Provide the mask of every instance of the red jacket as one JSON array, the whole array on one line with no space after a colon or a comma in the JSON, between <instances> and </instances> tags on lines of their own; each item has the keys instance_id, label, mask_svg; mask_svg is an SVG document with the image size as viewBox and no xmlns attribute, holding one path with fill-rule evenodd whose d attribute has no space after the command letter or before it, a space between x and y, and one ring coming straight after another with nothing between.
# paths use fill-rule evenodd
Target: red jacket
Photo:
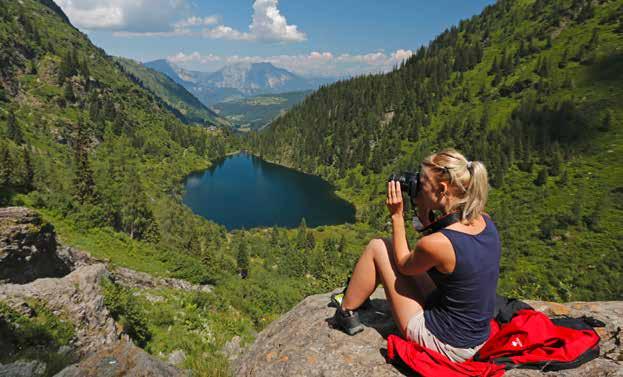
<instances>
[{"instance_id":1,"label":"red jacket","mask_svg":"<svg viewBox=\"0 0 623 377\"><path fill-rule=\"evenodd\" d=\"M492 319L490 337L474 358L461 363L452 362L443 355L394 335L388 336L388 360L394 362L398 359L423 376L457 377L476 376L502 376L506 365L541 367L554 366L558 369L574 367L599 355L598 346L600 338L592 328L576 329L554 324L546 315L538 311L525 309L518 312L509 323L501 325Z\"/></svg>"}]
</instances>

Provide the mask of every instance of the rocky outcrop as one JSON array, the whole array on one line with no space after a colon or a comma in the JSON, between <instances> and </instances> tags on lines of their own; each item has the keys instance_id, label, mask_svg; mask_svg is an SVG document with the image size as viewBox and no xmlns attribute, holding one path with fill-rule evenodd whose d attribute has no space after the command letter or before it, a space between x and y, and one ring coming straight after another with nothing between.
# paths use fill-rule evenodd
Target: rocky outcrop
<instances>
[{"instance_id":1,"label":"rocky outcrop","mask_svg":"<svg viewBox=\"0 0 623 377\"><path fill-rule=\"evenodd\" d=\"M71 268L67 260L63 260L57 253L57 245L52 225L44 222L36 212L22 207L0 208L0 283L5 282L23 284L42 277L61 277L69 273Z\"/></svg>"},{"instance_id":2,"label":"rocky outcrop","mask_svg":"<svg viewBox=\"0 0 623 377\"><path fill-rule=\"evenodd\" d=\"M172 278L159 278L143 272L136 271L122 267L117 267L112 270L112 272L115 282L133 288L138 288L142 289L149 288L167 288L178 289L188 291L193 291L212 292L213 286L209 285L195 285L185 280Z\"/></svg>"},{"instance_id":3,"label":"rocky outcrop","mask_svg":"<svg viewBox=\"0 0 623 377\"><path fill-rule=\"evenodd\" d=\"M334 328L332 319L335 309L328 306L330 294L317 295L308 297L293 309L262 331L253 344L241 357L234 362L237 376L380 376L400 376L410 373L398 369L385 361L386 337L391 333L397 333L383 290L379 289L373 294L370 308L360 310L360 317L365 326L365 330L355 336L351 337ZM547 376L623 376L623 350L620 339L623 325L623 302L579 302L560 304L536 301L527 301L534 307L551 315L592 316L606 323L606 328L597 329L602 338L601 357L575 369L557 372L548 372ZM539 371L519 369L507 372L506 376L538 376L543 374Z\"/></svg>"},{"instance_id":4,"label":"rocky outcrop","mask_svg":"<svg viewBox=\"0 0 623 377\"><path fill-rule=\"evenodd\" d=\"M115 343L119 337L114 321L105 306L100 286L100 279L108 273L104 264L96 264L79 268L62 278L42 278L27 284L8 284L0 285L0 300L8 303L15 307L21 305L25 300L35 299L45 303L47 307L59 314L63 313L71 320L76 329L76 340L75 345L81 356L94 352L104 346Z\"/></svg>"},{"instance_id":5,"label":"rocky outcrop","mask_svg":"<svg viewBox=\"0 0 623 377\"><path fill-rule=\"evenodd\" d=\"M121 341L110 347L107 347L80 362L79 364L70 366L61 371L54 377L91 377L110 376L139 377L155 376L158 377L168 377L189 376L188 372L182 371L151 356L131 343L126 341Z\"/></svg>"},{"instance_id":6,"label":"rocky outcrop","mask_svg":"<svg viewBox=\"0 0 623 377\"><path fill-rule=\"evenodd\" d=\"M64 369L58 376L182 376L188 374L152 356L132 344L115 323L105 305L100 283L103 278L109 277L131 286L149 287L168 286L183 289L206 290L210 287L196 286L182 280L153 278L149 275L126 269L111 274L106 264L81 251L58 244L52 226L43 222L37 213L25 207L0 208L0 301L27 315L30 308L27 302L34 300L41 302L55 314L71 320L75 330L75 338L68 349L57 351L70 353L73 359L82 359L79 363ZM0 376L38 376L47 373L45 364L40 361L19 360L10 364L0 365Z\"/></svg>"}]
</instances>

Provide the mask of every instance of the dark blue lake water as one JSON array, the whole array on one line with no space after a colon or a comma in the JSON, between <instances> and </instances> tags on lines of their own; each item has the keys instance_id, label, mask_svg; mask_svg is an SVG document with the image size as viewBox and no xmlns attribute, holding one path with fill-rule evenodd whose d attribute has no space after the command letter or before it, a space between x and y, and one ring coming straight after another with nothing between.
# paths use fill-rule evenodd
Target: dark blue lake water
<instances>
[{"instance_id":1,"label":"dark blue lake water","mask_svg":"<svg viewBox=\"0 0 623 377\"><path fill-rule=\"evenodd\" d=\"M245 228L277 226L292 228L298 226L302 218L306 219L307 225L311 227L347 223L353 223L355 219L355 210L352 205L336 196L331 185L319 177L306 174L264 161L254 156L246 154L239 154L216 161L210 169L188 176L185 181L185 193L182 201L197 214L225 226L228 230Z\"/></svg>"}]
</instances>

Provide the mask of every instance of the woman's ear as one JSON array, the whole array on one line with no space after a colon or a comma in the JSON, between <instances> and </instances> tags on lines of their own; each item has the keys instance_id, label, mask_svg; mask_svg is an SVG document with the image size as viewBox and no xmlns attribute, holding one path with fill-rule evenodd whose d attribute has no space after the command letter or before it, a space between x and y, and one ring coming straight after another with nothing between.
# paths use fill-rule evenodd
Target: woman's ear
<instances>
[{"instance_id":1,"label":"woman's ear","mask_svg":"<svg viewBox=\"0 0 623 377\"><path fill-rule=\"evenodd\" d=\"M440 182L439 188L440 196L443 196L441 197L448 195L448 190L449 188L447 182Z\"/></svg>"}]
</instances>

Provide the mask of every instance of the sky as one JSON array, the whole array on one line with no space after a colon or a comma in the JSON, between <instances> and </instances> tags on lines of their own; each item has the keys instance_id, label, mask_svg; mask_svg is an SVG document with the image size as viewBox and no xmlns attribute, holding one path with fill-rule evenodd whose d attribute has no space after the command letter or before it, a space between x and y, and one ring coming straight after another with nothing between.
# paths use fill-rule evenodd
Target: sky
<instances>
[{"instance_id":1,"label":"sky","mask_svg":"<svg viewBox=\"0 0 623 377\"><path fill-rule=\"evenodd\" d=\"M226 0L222 1L202 0L54 0L68 16L73 24L88 35L94 43L111 55L127 57L143 62L159 59L166 59L184 68L208 72L213 72L229 64L241 62L268 62L304 76L349 76L390 70L436 36L461 20L480 13L485 6L494 3L494 0L386 0Z\"/></svg>"}]
</instances>

